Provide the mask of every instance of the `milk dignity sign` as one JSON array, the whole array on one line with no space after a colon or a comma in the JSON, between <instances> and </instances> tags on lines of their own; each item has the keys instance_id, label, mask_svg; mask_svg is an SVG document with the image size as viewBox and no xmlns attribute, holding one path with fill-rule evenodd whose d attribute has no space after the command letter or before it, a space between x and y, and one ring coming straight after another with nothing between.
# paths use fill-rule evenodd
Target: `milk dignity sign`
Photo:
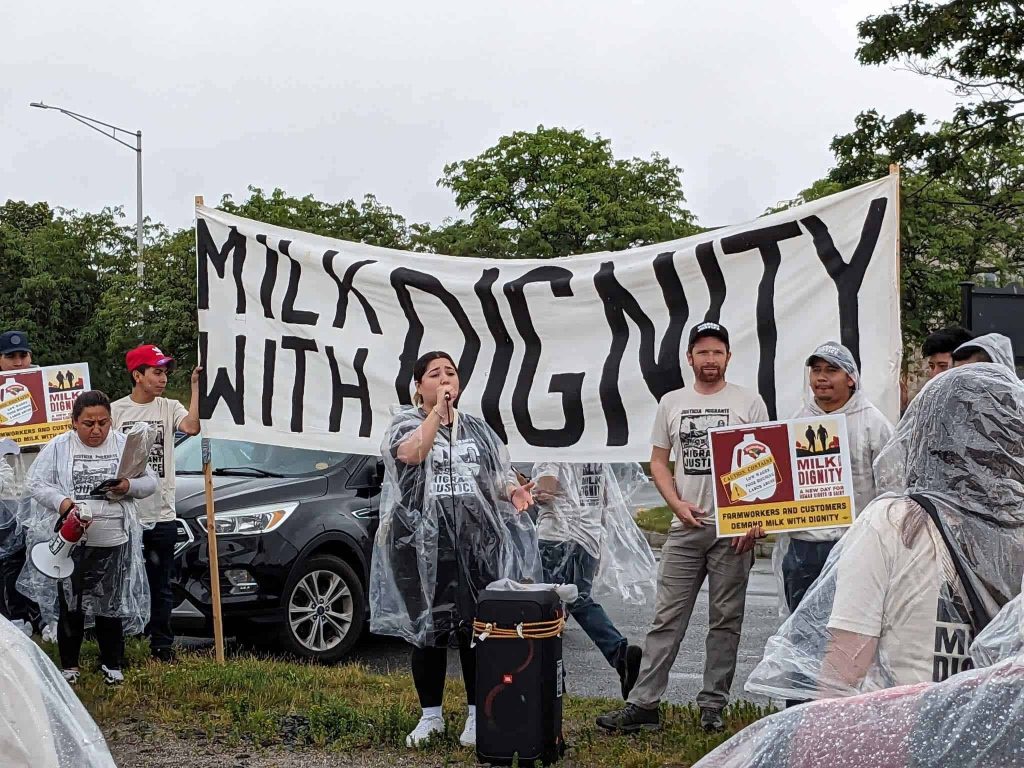
<instances>
[{"instance_id":1,"label":"milk dignity sign","mask_svg":"<svg viewBox=\"0 0 1024 768\"><path fill-rule=\"evenodd\" d=\"M718 536L741 536L753 525L762 524L766 533L790 532L852 525L855 513L852 490L851 464L845 414L835 414L738 427L713 428L709 432L715 488L715 505Z\"/></svg>"},{"instance_id":2,"label":"milk dignity sign","mask_svg":"<svg viewBox=\"0 0 1024 768\"><path fill-rule=\"evenodd\" d=\"M241 218L200 204L196 208L197 264L201 420L207 436L330 451L378 454L394 405L411 404L415 359L432 349L450 352L458 366L461 387L458 408L486 419L517 461L630 462L649 458L651 426L662 395L693 383L685 352L689 328L708 319L728 327L733 345L728 380L759 391L772 418L797 411L806 385L805 360L819 344L833 339L849 347L860 366L863 391L891 418L898 418L901 351L897 263L897 176L890 177L741 225L724 227L685 239L623 250L541 260L470 258L394 250L322 237Z\"/></svg>"},{"instance_id":3,"label":"milk dignity sign","mask_svg":"<svg viewBox=\"0 0 1024 768\"><path fill-rule=\"evenodd\" d=\"M9 438L21 446L43 445L70 427L74 401L80 393L91 388L88 363L73 363L55 366L0 372L0 439Z\"/></svg>"}]
</instances>

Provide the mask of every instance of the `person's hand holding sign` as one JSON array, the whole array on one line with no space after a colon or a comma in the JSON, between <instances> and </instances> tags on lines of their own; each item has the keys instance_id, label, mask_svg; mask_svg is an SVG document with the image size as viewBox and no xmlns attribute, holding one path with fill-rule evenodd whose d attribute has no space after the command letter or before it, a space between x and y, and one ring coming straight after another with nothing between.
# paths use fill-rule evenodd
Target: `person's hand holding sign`
<instances>
[{"instance_id":1,"label":"person's hand holding sign","mask_svg":"<svg viewBox=\"0 0 1024 768\"><path fill-rule=\"evenodd\" d=\"M737 536L732 539L731 545L736 554L743 554L751 550L754 546L757 539L765 538L767 535L764 531L762 523L757 523L750 528L743 536Z\"/></svg>"}]
</instances>

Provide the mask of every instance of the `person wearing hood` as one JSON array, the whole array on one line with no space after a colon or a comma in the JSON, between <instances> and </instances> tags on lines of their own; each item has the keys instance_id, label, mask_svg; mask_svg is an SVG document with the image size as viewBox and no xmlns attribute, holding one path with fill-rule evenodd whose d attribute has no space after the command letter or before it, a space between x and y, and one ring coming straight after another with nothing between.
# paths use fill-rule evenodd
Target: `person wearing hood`
<instances>
[{"instance_id":1,"label":"person wearing hood","mask_svg":"<svg viewBox=\"0 0 1024 768\"><path fill-rule=\"evenodd\" d=\"M876 483L888 491L862 510L797 609L767 643L764 656L744 685L748 692L775 698L822 699L851 696L898 686L941 681L971 668L974 639L1002 607L1020 593L1024 567L1024 385L1003 365L980 363L951 370L927 382L874 464Z\"/></svg>"},{"instance_id":2,"label":"person wearing hood","mask_svg":"<svg viewBox=\"0 0 1024 768\"><path fill-rule=\"evenodd\" d=\"M860 389L860 374L852 354L844 345L830 341L819 346L807 360L809 396L794 418L844 414L846 418L851 460L855 510L863 510L880 492L875 482L872 464L894 432L893 425ZM784 613L795 610L806 592L820 574L832 549L845 532L847 528L828 528L780 535L773 553L773 566L780 581L780 597L785 599Z\"/></svg>"},{"instance_id":3,"label":"person wearing hood","mask_svg":"<svg viewBox=\"0 0 1024 768\"><path fill-rule=\"evenodd\" d=\"M1004 335L997 333L989 333L975 338L962 344L953 352L952 356L954 367L975 363L993 363L1005 366L1016 375L1015 356L1011 340Z\"/></svg>"}]
</instances>

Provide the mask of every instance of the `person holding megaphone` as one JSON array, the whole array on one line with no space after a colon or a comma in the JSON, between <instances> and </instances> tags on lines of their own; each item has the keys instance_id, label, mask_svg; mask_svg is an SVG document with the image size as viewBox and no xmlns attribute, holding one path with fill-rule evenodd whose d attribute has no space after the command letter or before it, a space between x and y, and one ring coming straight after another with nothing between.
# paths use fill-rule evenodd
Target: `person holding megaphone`
<instances>
[{"instance_id":1,"label":"person holding megaphone","mask_svg":"<svg viewBox=\"0 0 1024 768\"><path fill-rule=\"evenodd\" d=\"M94 624L100 652L101 670L108 685L121 684L125 634L141 634L149 615L150 602L142 554L141 531L135 500L152 496L159 482L145 462L157 431L145 423L127 435L113 430L109 397L96 389L80 394L72 407L72 430L51 440L40 453L29 474L27 487L31 500L28 522L37 544L17 583L21 591L41 604L58 603L58 645L63 677L72 685L78 681L80 649L87 624Z\"/></svg>"}]
</instances>

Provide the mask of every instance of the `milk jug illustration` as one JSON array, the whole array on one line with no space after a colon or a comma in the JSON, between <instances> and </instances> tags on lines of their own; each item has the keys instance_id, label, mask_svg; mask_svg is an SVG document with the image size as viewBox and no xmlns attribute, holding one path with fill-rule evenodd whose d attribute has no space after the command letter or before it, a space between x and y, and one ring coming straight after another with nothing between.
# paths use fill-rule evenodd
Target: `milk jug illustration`
<instances>
[{"instance_id":1,"label":"milk jug illustration","mask_svg":"<svg viewBox=\"0 0 1024 768\"><path fill-rule=\"evenodd\" d=\"M763 465L731 482L733 500L752 501L768 499L774 495L777 488L777 477L774 457L769 446L755 438L754 433L746 433L740 443L734 448L732 458L732 468L734 472L761 461Z\"/></svg>"}]
</instances>

